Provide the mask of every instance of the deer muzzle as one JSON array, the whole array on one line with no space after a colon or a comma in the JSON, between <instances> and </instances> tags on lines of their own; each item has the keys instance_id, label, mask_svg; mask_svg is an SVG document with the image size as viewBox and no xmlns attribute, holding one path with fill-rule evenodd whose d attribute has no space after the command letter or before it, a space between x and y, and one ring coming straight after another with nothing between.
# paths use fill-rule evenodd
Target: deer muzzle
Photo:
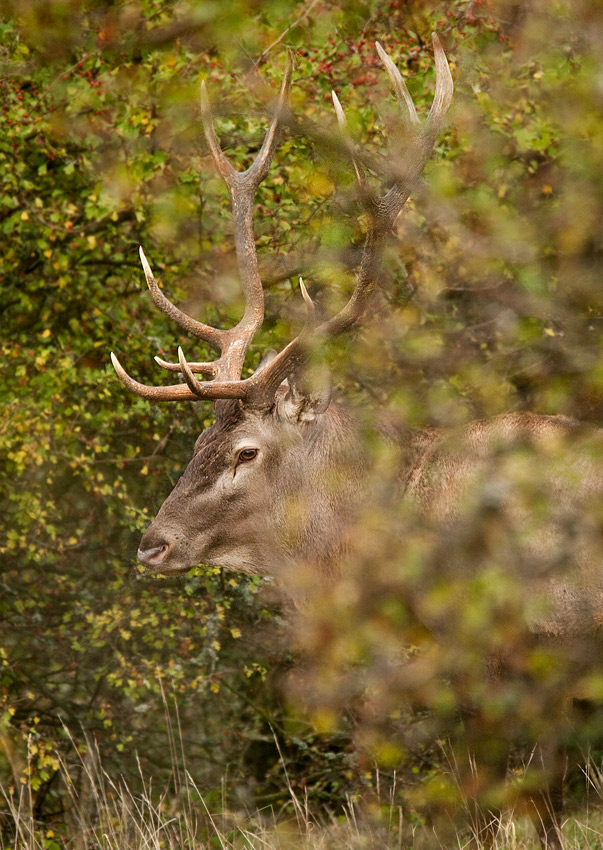
<instances>
[{"instance_id":1,"label":"deer muzzle","mask_svg":"<svg viewBox=\"0 0 603 850\"><path fill-rule=\"evenodd\" d=\"M144 566L153 567L159 567L167 557L170 548L168 543L164 543L164 544L147 549L139 548L137 554L139 562Z\"/></svg>"}]
</instances>

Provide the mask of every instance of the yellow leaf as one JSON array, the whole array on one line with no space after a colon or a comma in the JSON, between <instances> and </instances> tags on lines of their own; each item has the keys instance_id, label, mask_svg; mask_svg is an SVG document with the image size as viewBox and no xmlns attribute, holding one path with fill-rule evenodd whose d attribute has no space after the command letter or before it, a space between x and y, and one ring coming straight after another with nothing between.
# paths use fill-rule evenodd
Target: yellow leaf
<instances>
[{"instance_id":1,"label":"yellow leaf","mask_svg":"<svg viewBox=\"0 0 603 850\"><path fill-rule=\"evenodd\" d=\"M219 683L215 682L211 684L210 688L213 693L217 693L220 691L220 687Z\"/></svg>"},{"instance_id":2,"label":"yellow leaf","mask_svg":"<svg viewBox=\"0 0 603 850\"><path fill-rule=\"evenodd\" d=\"M333 183L326 174L315 173L308 179L308 187L313 195L321 197L327 196L332 194L335 188Z\"/></svg>"},{"instance_id":3,"label":"yellow leaf","mask_svg":"<svg viewBox=\"0 0 603 850\"><path fill-rule=\"evenodd\" d=\"M334 712L327 709L321 709L314 714L312 719L313 719L314 724L319 732L324 734L333 732L336 728L337 722Z\"/></svg>"},{"instance_id":4,"label":"yellow leaf","mask_svg":"<svg viewBox=\"0 0 603 850\"><path fill-rule=\"evenodd\" d=\"M51 336L51 332L50 329L46 328L40 335L40 336L42 339L46 339L50 337Z\"/></svg>"},{"instance_id":5,"label":"yellow leaf","mask_svg":"<svg viewBox=\"0 0 603 850\"><path fill-rule=\"evenodd\" d=\"M241 637L241 633L240 629L236 628L232 628L230 631L233 638L237 639Z\"/></svg>"},{"instance_id":6,"label":"yellow leaf","mask_svg":"<svg viewBox=\"0 0 603 850\"><path fill-rule=\"evenodd\" d=\"M141 475L147 475L148 473L148 467L146 464L140 469Z\"/></svg>"},{"instance_id":7,"label":"yellow leaf","mask_svg":"<svg viewBox=\"0 0 603 850\"><path fill-rule=\"evenodd\" d=\"M20 217L22 221L28 221L29 219L29 214L25 211L23 212L22 212Z\"/></svg>"}]
</instances>

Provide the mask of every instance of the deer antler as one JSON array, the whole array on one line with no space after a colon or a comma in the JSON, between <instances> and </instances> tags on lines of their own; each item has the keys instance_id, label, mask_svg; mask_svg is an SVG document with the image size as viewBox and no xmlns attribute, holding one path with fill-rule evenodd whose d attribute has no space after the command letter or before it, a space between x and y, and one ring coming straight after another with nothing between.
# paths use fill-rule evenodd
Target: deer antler
<instances>
[{"instance_id":1,"label":"deer antler","mask_svg":"<svg viewBox=\"0 0 603 850\"><path fill-rule=\"evenodd\" d=\"M391 59L377 42L377 52L389 76L401 107L406 133L404 153L395 159L389 158L387 176L392 187L382 196L372 196L366 201L369 220L353 293L341 311L321 325L310 327L291 342L265 366L246 380L240 379L245 357L253 336L263 322L263 293L258 267L252 221L252 207L257 187L267 173L275 150L279 119L284 111L291 80L292 62L289 58L275 114L256 159L244 173L237 172L221 150L214 128L206 92L202 85L201 106L204 131L213 160L230 193L234 223L236 253L246 305L243 319L231 330L216 329L194 320L175 307L161 292L141 249L140 254L148 285L156 305L189 332L205 341L221 353L219 359L211 363L188 363L179 348L179 362L173 365L156 357L158 364L169 370L182 372L186 383L163 387L153 387L141 384L129 377L112 353L112 361L118 375L126 386L141 396L155 400L239 398L255 408L271 407L278 385L304 362L311 342L331 338L349 329L364 316L378 281L383 247L397 216L414 188L431 153L452 99L453 83L446 56L437 35L433 32L436 72L436 86L433 104L426 120L421 122L402 76ZM366 178L346 129L345 115L337 97L333 94L335 110L363 196L367 197ZM311 319L315 310L302 282L301 291ZM209 376L214 380L199 382L194 373Z\"/></svg>"},{"instance_id":2,"label":"deer antler","mask_svg":"<svg viewBox=\"0 0 603 850\"><path fill-rule=\"evenodd\" d=\"M171 303L159 288L141 246L139 252L148 287L155 304L189 333L205 341L221 354L216 361L205 363L187 363L180 348L178 354L179 361L176 365L155 357L158 364L170 371L183 372L186 384L158 387L147 386L136 381L127 374L112 352L111 359L118 376L127 387L139 395L152 400L169 400L235 398L245 399L248 394L247 382L240 379L246 353L257 330L261 327L264 317L264 297L258 266L253 227L253 203L258 186L268 173L276 147L280 120L285 110L290 89L293 63L290 52L287 58L287 65L274 115L257 156L249 168L241 173L235 170L221 149L215 131L205 84L201 85L201 110L204 132L215 166L228 187L234 221L235 249L245 301L244 315L239 323L231 329L218 329L194 320ZM211 381L199 382L195 377L195 373L213 377Z\"/></svg>"},{"instance_id":3,"label":"deer antler","mask_svg":"<svg viewBox=\"0 0 603 850\"><path fill-rule=\"evenodd\" d=\"M409 92L399 71L378 42L377 52L390 78L397 98L402 108L403 120L407 129L405 153L390 166L391 187L383 196L371 198L367 201L369 221L352 295L340 312L314 329L311 337L316 343L337 336L359 322L365 313L378 281L383 246L399 213L418 182L425 165L431 155L437 137L442 127L453 96L453 81L444 50L436 33L432 33L436 70L436 87L433 102L427 119L421 123ZM280 384L304 359L309 340L308 336L299 335L261 371L262 391L266 399L270 399ZM339 127L350 150L350 156L362 194L366 196L366 178L358 164L359 158L354 156L354 147L347 133L346 119L337 95L333 92L333 100Z\"/></svg>"}]
</instances>

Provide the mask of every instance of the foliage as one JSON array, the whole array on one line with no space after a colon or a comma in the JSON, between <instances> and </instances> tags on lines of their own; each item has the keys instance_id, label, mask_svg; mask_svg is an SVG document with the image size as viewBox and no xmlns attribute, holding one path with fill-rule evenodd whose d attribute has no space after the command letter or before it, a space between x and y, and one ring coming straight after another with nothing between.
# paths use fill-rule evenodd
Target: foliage
<instances>
[{"instance_id":1,"label":"foliage","mask_svg":"<svg viewBox=\"0 0 603 850\"><path fill-rule=\"evenodd\" d=\"M256 231L267 298L267 322L249 358L250 369L266 346L282 346L301 319L293 285L299 272L309 278L322 310L335 310L350 286L345 247L362 239L348 168L319 129L332 126L329 90L336 87L356 140L379 157L391 140L390 98L373 47L379 39L401 68L423 115L434 91L429 31L437 28L451 57L457 88L455 112L423 189L401 217L379 318L349 350L344 343L328 352L339 385L365 403L384 403L409 425L443 425L523 407L600 421L602 387L599 273L603 159L600 86L601 10L591 2L390 2L362 0L341 4L272 0L271 4L148 0L124 2L4 0L1 26L0 184L2 355L0 450L2 458L0 769L7 788L29 783L36 817L48 817L59 797L58 755L70 760L93 737L109 770L136 779L138 753L145 772L171 772L170 719L177 711L186 739L188 769L203 788L217 787L225 771L245 804L286 798L274 732L291 778L327 804L369 784L366 758L353 753L345 725L356 725L382 763L395 764L400 747L386 753L380 731L353 714L335 731L345 687L325 693L313 721L334 738L322 739L306 720L288 718L274 686L289 662L269 584L202 568L184 580L140 581L132 567L139 534L172 486L211 410L201 405L154 407L122 390L107 361L111 346L140 380L157 382L151 358L191 344L151 306L143 288L136 247L142 243L167 292L187 310L226 325L237 319L241 305L225 194L199 138L198 85L206 77L223 146L241 166L264 133L265 111L281 76L285 44L295 51L294 113L268 180L258 192ZM371 551L372 593L362 592L362 574L352 578L349 593L329 598L303 638L317 684L347 681L349 659L368 660L370 686L408 635L403 576L392 582L388 552ZM419 732L408 766L409 777L443 775ZM434 700L453 714L459 697L444 685ZM380 715L395 714L400 684L396 679ZM479 622L467 642L483 634Z\"/></svg>"}]
</instances>

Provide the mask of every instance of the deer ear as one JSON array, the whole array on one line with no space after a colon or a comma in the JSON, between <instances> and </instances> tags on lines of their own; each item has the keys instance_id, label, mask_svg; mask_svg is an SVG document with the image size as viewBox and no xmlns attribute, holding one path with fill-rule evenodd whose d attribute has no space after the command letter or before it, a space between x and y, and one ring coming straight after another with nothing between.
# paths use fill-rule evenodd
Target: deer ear
<instances>
[{"instance_id":1,"label":"deer ear","mask_svg":"<svg viewBox=\"0 0 603 850\"><path fill-rule=\"evenodd\" d=\"M331 399L332 387L329 373L325 368L304 374L294 373L282 383L276 397L276 406L277 414L282 418L294 422L311 422L327 410Z\"/></svg>"}]
</instances>

